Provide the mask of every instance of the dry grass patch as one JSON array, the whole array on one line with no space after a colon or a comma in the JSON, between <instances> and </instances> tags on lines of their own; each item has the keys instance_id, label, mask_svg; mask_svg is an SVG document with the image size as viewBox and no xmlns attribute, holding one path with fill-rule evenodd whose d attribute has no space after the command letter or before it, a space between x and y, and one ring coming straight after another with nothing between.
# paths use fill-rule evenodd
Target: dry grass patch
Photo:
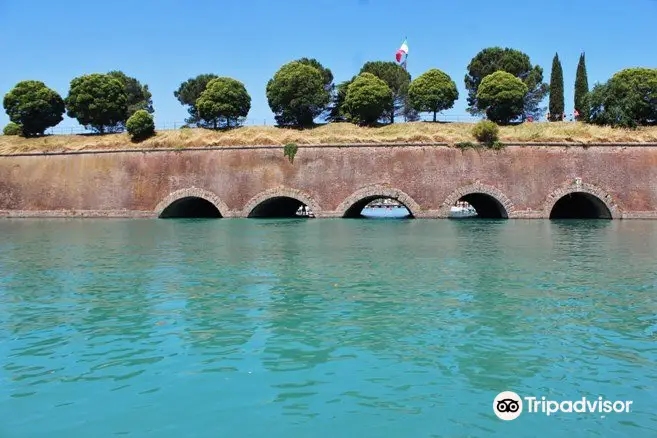
<instances>
[{"instance_id":1,"label":"dry grass patch","mask_svg":"<svg viewBox=\"0 0 657 438\"><path fill-rule=\"evenodd\" d=\"M281 128L271 126L243 127L227 131L219 131L186 128L159 132L154 136L140 143L132 143L127 134L89 135L61 135L30 139L13 136L0 136L0 153L6 154L39 152L121 149L188 148L211 146L228 146L253 145L282 146L289 143L303 144L352 144L375 143L447 143L451 145L474 141L471 131L474 125L470 123L438 123L419 122L395 124L378 127L360 127L346 123L337 123L304 130ZM585 144L596 143L657 143L657 126L632 130L601 127L579 123L560 122L556 123L530 123L500 128L500 140L505 143L523 142L572 142Z\"/></svg>"}]
</instances>

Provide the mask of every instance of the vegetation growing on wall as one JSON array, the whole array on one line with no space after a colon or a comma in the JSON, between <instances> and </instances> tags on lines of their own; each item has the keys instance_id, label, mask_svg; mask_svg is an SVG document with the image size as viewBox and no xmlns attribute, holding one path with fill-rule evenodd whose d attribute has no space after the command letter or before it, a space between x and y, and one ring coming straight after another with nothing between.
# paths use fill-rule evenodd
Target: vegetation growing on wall
<instances>
[{"instance_id":1,"label":"vegetation growing on wall","mask_svg":"<svg viewBox=\"0 0 657 438\"><path fill-rule=\"evenodd\" d=\"M294 143L289 143L284 146L284 157L287 157L292 165L294 161L294 159L298 150L298 146Z\"/></svg>"}]
</instances>

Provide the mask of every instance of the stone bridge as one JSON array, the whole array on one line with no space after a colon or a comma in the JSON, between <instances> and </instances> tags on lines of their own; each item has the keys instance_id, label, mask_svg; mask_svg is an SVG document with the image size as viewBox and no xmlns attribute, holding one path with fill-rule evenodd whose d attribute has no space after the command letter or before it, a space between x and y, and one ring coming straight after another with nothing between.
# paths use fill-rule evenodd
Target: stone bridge
<instances>
[{"instance_id":1,"label":"stone bridge","mask_svg":"<svg viewBox=\"0 0 657 438\"><path fill-rule=\"evenodd\" d=\"M137 150L8 155L0 157L0 217L293 217L299 206L307 205L318 218L337 217L358 217L366 204L377 198L391 198L403 203L415 218L445 218L456 201L468 201L483 218L657 218L657 145L541 146L511 145L500 151L461 149L444 146L395 145L344 146L300 146L293 163L283 156L283 147L226 147L172 150Z\"/></svg>"}]
</instances>

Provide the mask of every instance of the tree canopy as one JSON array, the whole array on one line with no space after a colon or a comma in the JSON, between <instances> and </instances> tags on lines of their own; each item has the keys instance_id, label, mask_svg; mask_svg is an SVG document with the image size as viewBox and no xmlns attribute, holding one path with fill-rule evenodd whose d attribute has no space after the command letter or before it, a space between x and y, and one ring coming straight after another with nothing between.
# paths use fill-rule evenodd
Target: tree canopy
<instances>
[{"instance_id":1,"label":"tree canopy","mask_svg":"<svg viewBox=\"0 0 657 438\"><path fill-rule=\"evenodd\" d=\"M377 122L383 115L386 109L389 108L393 99L393 93L384 81L370 73L362 73L352 81L348 87L344 103L344 111L348 119L355 123L365 125L371 125Z\"/></svg>"},{"instance_id":2,"label":"tree canopy","mask_svg":"<svg viewBox=\"0 0 657 438\"><path fill-rule=\"evenodd\" d=\"M202 120L199 115L196 106L196 102L206 88L207 84L212 80L218 78L218 76L214 74L201 74L182 83L176 91L174 91L174 95L181 104L188 107L188 112L190 116L185 120L186 123L192 125L202 125Z\"/></svg>"},{"instance_id":3,"label":"tree canopy","mask_svg":"<svg viewBox=\"0 0 657 438\"><path fill-rule=\"evenodd\" d=\"M246 117L251 107L251 98L242 82L226 77L222 77L211 80L207 85L206 89L201 94L196 103L199 116L209 125L213 126L215 129L221 126L230 127L233 120L233 126L236 126L240 117Z\"/></svg>"},{"instance_id":4,"label":"tree canopy","mask_svg":"<svg viewBox=\"0 0 657 438\"><path fill-rule=\"evenodd\" d=\"M112 71L108 73L108 75L117 79L122 82L127 98L128 111L127 116L129 117L139 110L144 110L153 115L154 111L152 98L152 94L149 90L148 85L142 85L136 78L130 77L121 71Z\"/></svg>"},{"instance_id":5,"label":"tree canopy","mask_svg":"<svg viewBox=\"0 0 657 438\"><path fill-rule=\"evenodd\" d=\"M574 94L574 100L575 110L579 112L578 120L588 121L589 118L590 108L587 97L589 90L588 79L586 67L585 54L581 53L577 69Z\"/></svg>"},{"instance_id":6,"label":"tree canopy","mask_svg":"<svg viewBox=\"0 0 657 438\"><path fill-rule=\"evenodd\" d=\"M29 80L20 82L4 96L3 105L10 120L20 126L22 134L27 137L41 135L50 127L54 126L63 120L63 115L65 111L65 103L60 95L40 81Z\"/></svg>"},{"instance_id":7,"label":"tree canopy","mask_svg":"<svg viewBox=\"0 0 657 438\"><path fill-rule=\"evenodd\" d=\"M617 72L605 85L596 85L590 94L588 100L591 106L591 121L595 124L628 127L634 127L640 125L657 125L657 69L643 68L631 68Z\"/></svg>"},{"instance_id":8,"label":"tree canopy","mask_svg":"<svg viewBox=\"0 0 657 438\"><path fill-rule=\"evenodd\" d=\"M563 120L563 116L565 108L564 101L564 83L562 66L557 53L555 55L552 66L550 86L549 104L550 120L553 121L558 121Z\"/></svg>"},{"instance_id":9,"label":"tree canopy","mask_svg":"<svg viewBox=\"0 0 657 438\"><path fill-rule=\"evenodd\" d=\"M122 82L114 77L106 74L91 74L78 77L71 81L69 93L65 101L68 116L77 119L81 125L90 127L100 133L116 129L119 125L127 120L128 107L127 102L127 96Z\"/></svg>"},{"instance_id":10,"label":"tree canopy","mask_svg":"<svg viewBox=\"0 0 657 438\"><path fill-rule=\"evenodd\" d=\"M326 109L330 99L330 92L325 87L325 76L318 68L297 61L293 61L281 67L267 84L266 93L269 105L276 118L277 123L282 126L291 126L304 127L311 126L316 118Z\"/></svg>"},{"instance_id":11,"label":"tree canopy","mask_svg":"<svg viewBox=\"0 0 657 438\"><path fill-rule=\"evenodd\" d=\"M509 73L502 71L498 71L485 77L481 82L478 88L477 99L478 105L485 110L488 119L497 123L506 124L518 117L522 114L523 108L523 100L527 92L527 87L521 80Z\"/></svg>"},{"instance_id":12,"label":"tree canopy","mask_svg":"<svg viewBox=\"0 0 657 438\"><path fill-rule=\"evenodd\" d=\"M445 73L438 69L431 69L414 79L410 85L408 94L410 102L412 108L419 112L433 112L433 121L436 121L436 116L438 112L452 108L459 95L455 82Z\"/></svg>"},{"instance_id":13,"label":"tree canopy","mask_svg":"<svg viewBox=\"0 0 657 438\"><path fill-rule=\"evenodd\" d=\"M317 60L313 58L305 58L305 57L298 60L297 62L313 67L320 71L323 77L323 81L325 90L329 91L333 89L333 82L334 78L331 70L325 67Z\"/></svg>"},{"instance_id":14,"label":"tree canopy","mask_svg":"<svg viewBox=\"0 0 657 438\"><path fill-rule=\"evenodd\" d=\"M399 115L403 113L404 105L411 79L410 74L402 67L395 62L379 61L371 61L365 63L361 69L359 74L366 73L370 73L376 76L385 82L393 93L393 101L389 107L385 109L384 117L389 118L390 122L394 124L395 115Z\"/></svg>"},{"instance_id":15,"label":"tree canopy","mask_svg":"<svg viewBox=\"0 0 657 438\"><path fill-rule=\"evenodd\" d=\"M529 56L517 50L508 48L493 47L482 50L473 58L468 66L468 72L465 78L465 85L468 92L468 111L472 114L480 114L486 110L479 104L477 95L480 84L485 77L497 71L503 71L511 74L524 82L528 90L523 100L523 110L520 115L539 117L544 110L539 106L548 92L548 85L543 82L543 69L539 66L532 66Z\"/></svg>"}]
</instances>

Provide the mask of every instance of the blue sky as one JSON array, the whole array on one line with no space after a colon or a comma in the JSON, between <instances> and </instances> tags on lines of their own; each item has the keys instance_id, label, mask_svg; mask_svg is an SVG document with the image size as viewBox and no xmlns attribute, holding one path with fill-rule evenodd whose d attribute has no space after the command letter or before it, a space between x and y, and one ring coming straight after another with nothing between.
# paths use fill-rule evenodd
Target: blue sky
<instances>
[{"instance_id":1,"label":"blue sky","mask_svg":"<svg viewBox=\"0 0 657 438\"><path fill-rule=\"evenodd\" d=\"M540 2L474 0L470 1L422 0L393 1L387 0L158 0L115 0L111 1L67 0L0 0L0 51L2 58L0 69L0 95L4 95L21 79L39 79L66 97L71 79L78 75L119 69L149 85L153 94L157 126L182 120L188 115L172 94L182 81L201 73L212 73L236 78L244 83L252 98L251 123L274 120L265 97L266 82L283 63L302 57L314 57L332 70L337 81L350 79L367 60L394 60L394 53L406 35L410 46L409 71L414 78L429 68L438 68L449 74L459 86L460 100L446 114L466 114L466 95L463 80L469 60L482 48L493 46L512 47L526 52L534 63L542 66L548 83L552 58L558 51L564 70L567 109L571 112L574 77L580 52L585 50L590 83L606 81L614 72L627 67L640 66L657 68L657 0L555 0ZM77 126L76 122L67 118L59 126ZM1 127L9 120L3 110L0 115Z\"/></svg>"}]
</instances>

